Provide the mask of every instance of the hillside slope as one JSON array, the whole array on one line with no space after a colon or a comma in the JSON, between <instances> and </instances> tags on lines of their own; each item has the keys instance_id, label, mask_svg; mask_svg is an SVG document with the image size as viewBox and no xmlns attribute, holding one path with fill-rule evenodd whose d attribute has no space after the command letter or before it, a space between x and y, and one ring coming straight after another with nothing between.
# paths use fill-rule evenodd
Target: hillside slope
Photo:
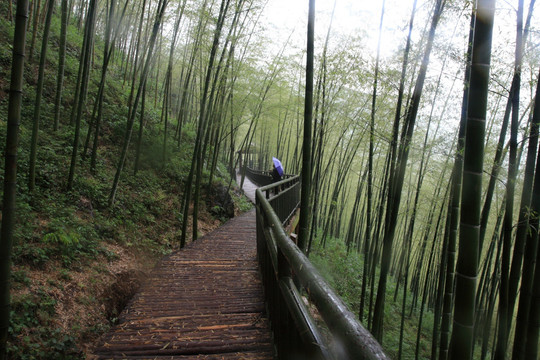
<instances>
[{"instance_id":1,"label":"hillside slope","mask_svg":"<svg viewBox=\"0 0 540 360\"><path fill-rule=\"evenodd\" d=\"M161 158L162 134L157 104L152 97L147 100L146 123L140 169L137 175L133 175L133 153L129 153L114 207L108 207L107 202L126 125L129 81L124 81L117 64L111 65L105 94L104 121L98 151L98 161L95 173L90 172L88 157L79 160L73 190L66 190L74 132L69 123L78 68L82 33L73 25L69 26L64 91L59 130L55 132L52 125L58 56L59 14L53 16L46 67L37 158L36 188L32 193L27 188L29 153L39 53L39 34L32 60L26 62L24 97L20 130L16 232L13 246L12 297L12 310L8 356L12 359L84 359L86 348L110 326L157 259L178 247L181 222L181 197L193 150L194 131L190 123L185 126L180 147L168 144L169 160L164 164ZM13 35L13 24L6 20L7 2L1 2L0 8L0 142L5 145L7 109ZM199 228L206 232L218 227L226 217L222 209L207 196L208 186L203 191L203 203L199 218ZM103 44L96 39L93 69L91 76L89 94L96 94ZM236 214L250 206L237 189L231 192L236 205ZM93 96L88 95L86 118L91 114ZM219 183L228 184L229 180L217 177L212 187ZM85 139L87 124L83 120L81 139ZM217 173L228 174L221 164Z\"/></svg>"}]
</instances>

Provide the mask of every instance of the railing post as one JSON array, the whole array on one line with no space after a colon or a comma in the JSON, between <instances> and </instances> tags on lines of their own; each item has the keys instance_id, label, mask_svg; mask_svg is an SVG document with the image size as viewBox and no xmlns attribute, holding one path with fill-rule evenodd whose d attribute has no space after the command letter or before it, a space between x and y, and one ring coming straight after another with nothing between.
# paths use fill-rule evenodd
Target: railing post
<instances>
[{"instance_id":1,"label":"railing post","mask_svg":"<svg viewBox=\"0 0 540 360\"><path fill-rule=\"evenodd\" d=\"M272 328L279 359L364 359L376 360L388 359L381 347L369 332L357 321L355 316L329 286L303 253L288 237L284 230L283 225L297 206L300 194L298 177L263 187L256 190L258 234L260 238L261 264L265 291ZM302 286L307 290L310 299L316 307L321 317L331 333L326 336L322 336L320 327L315 321L303 301L301 294ZM281 186L283 191L272 197L270 192L277 186Z\"/></svg>"},{"instance_id":2,"label":"railing post","mask_svg":"<svg viewBox=\"0 0 540 360\"><path fill-rule=\"evenodd\" d=\"M287 304L282 290L279 290L279 301L278 306L279 322L278 326L280 335L280 358L288 359L292 359L294 343L292 339L295 333L294 328ZM280 289L279 282L283 279L290 276L291 271L288 262L283 253L278 246L277 251L277 288Z\"/></svg>"}]
</instances>

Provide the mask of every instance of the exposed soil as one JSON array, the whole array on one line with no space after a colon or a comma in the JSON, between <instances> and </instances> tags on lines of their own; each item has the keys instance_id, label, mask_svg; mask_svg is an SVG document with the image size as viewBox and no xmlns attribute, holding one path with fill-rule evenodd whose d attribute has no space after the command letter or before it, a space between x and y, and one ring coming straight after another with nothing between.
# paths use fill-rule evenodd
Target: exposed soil
<instances>
[{"instance_id":1,"label":"exposed soil","mask_svg":"<svg viewBox=\"0 0 540 360\"><path fill-rule=\"evenodd\" d=\"M95 344L108 327L115 324L119 315L135 294L161 256L155 255L151 256L147 253L134 251L115 245L108 244L109 250L118 255L116 259L105 264L105 272L101 279L99 289L92 289L93 296L98 296L96 303L80 309L79 316L87 318L85 322L89 328L101 328L97 331L82 333L78 344L89 360L88 352ZM202 233L210 232L222 224L205 213L199 219L199 224ZM64 314L67 321L75 315L72 310ZM81 278L83 282L92 281L87 278Z\"/></svg>"},{"instance_id":2,"label":"exposed soil","mask_svg":"<svg viewBox=\"0 0 540 360\"><path fill-rule=\"evenodd\" d=\"M101 333L107 329L114 319L114 314L122 309L137 290L145 273L149 271L157 259L153 257L138 255L118 245L104 244L113 260L108 261L104 256L100 256L82 268L76 270L62 271L60 264L52 262L47 265L45 269L33 269L25 268L28 286L13 291L12 298L18 298L43 291L47 296L55 300L53 324L55 328L61 329L65 334L70 334L76 338L79 349L85 353L91 343L97 339ZM13 272L20 270L21 266L14 266ZM79 330L78 335L72 332Z\"/></svg>"},{"instance_id":3,"label":"exposed soil","mask_svg":"<svg viewBox=\"0 0 540 360\"><path fill-rule=\"evenodd\" d=\"M12 298L19 298L44 291L48 297L54 299L54 319L47 319L52 322L53 326L74 337L82 356L89 358L87 354L89 349L93 347L101 335L114 325L120 313L136 293L140 286L161 256L144 250L112 243L102 243L108 256L101 255L77 268L66 271L57 260L49 262L41 269L19 265L13 267L13 272L24 270L27 284L12 291ZM220 221L212 218L208 213L204 212L199 218L200 236L222 225ZM21 340L26 334L20 334Z\"/></svg>"}]
</instances>

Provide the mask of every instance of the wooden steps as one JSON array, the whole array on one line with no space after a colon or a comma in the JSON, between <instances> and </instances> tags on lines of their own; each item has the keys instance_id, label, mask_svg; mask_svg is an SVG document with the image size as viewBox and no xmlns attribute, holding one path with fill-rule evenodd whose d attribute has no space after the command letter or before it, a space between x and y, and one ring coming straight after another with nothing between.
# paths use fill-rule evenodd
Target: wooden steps
<instances>
[{"instance_id":1,"label":"wooden steps","mask_svg":"<svg viewBox=\"0 0 540 360\"><path fill-rule=\"evenodd\" d=\"M121 315L119 325L115 326L102 339L93 354L99 359L273 359L273 350L270 327L265 312L263 292L256 257L255 211L253 210L230 221L215 231L190 244L183 250L174 253L164 258Z\"/></svg>"}]
</instances>

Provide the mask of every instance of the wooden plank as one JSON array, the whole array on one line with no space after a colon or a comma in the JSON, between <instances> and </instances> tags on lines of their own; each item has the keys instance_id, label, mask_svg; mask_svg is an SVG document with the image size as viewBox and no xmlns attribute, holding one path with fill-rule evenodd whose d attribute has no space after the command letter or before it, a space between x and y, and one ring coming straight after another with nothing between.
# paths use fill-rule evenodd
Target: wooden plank
<instances>
[{"instance_id":1,"label":"wooden plank","mask_svg":"<svg viewBox=\"0 0 540 360\"><path fill-rule=\"evenodd\" d=\"M212 233L206 235L182 250L165 257L152 273L139 292L119 317L120 323L103 336L100 343L94 351L94 356L100 359L273 359L273 348L270 327L265 311L262 285L256 259L256 243L255 212L251 211L230 221Z\"/></svg>"}]
</instances>

